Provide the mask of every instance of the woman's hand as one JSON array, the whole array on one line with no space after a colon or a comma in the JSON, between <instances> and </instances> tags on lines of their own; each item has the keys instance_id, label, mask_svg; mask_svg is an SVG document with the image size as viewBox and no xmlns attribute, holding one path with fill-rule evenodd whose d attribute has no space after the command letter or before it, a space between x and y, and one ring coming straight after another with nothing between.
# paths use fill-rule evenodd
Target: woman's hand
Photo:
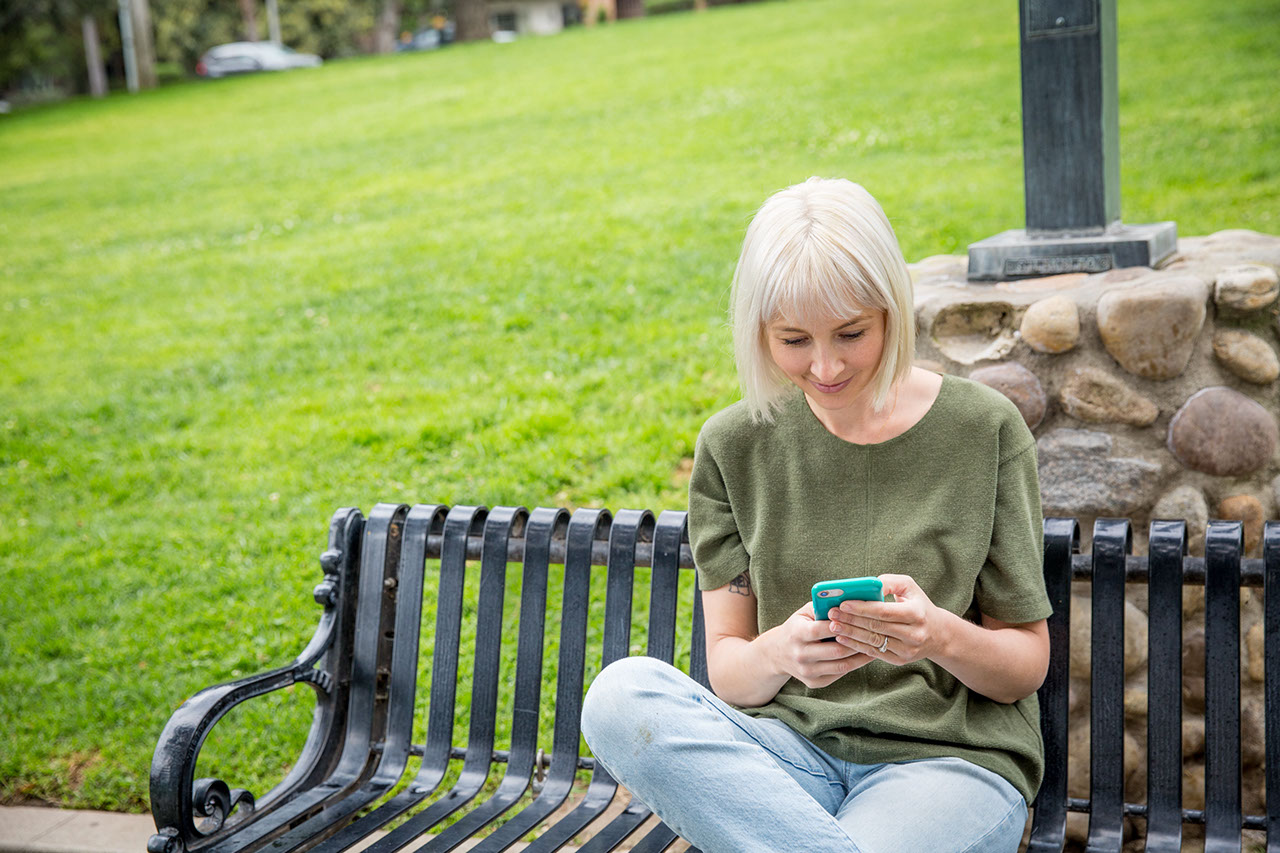
<instances>
[{"instance_id":1,"label":"woman's hand","mask_svg":"<svg viewBox=\"0 0 1280 853\"><path fill-rule=\"evenodd\" d=\"M894 574L879 575L884 595L893 595L893 602L846 601L830 611L831 627L839 644L850 650L897 665L934 657L940 654L946 642L946 633L952 614L937 607L910 576Z\"/></svg>"},{"instance_id":2,"label":"woman's hand","mask_svg":"<svg viewBox=\"0 0 1280 853\"><path fill-rule=\"evenodd\" d=\"M743 573L719 589L702 591L709 680L716 694L725 700L742 707L757 707L771 701L780 689L793 677L810 688L823 687L874 659L835 642L822 642L833 637L827 621L816 622L811 603L806 603L781 624L761 634L757 633L757 602L748 571Z\"/></svg>"},{"instance_id":3,"label":"woman's hand","mask_svg":"<svg viewBox=\"0 0 1280 853\"><path fill-rule=\"evenodd\" d=\"M948 671L970 689L997 702L1012 703L1032 694L1043 683L1048 664L1049 646L1046 620L1023 624L1006 623L983 614L980 626L935 605L910 576L888 574L880 576L885 594L893 594L894 602L847 601L831 611L830 625L841 646L860 655L898 665L929 659Z\"/></svg>"},{"instance_id":4,"label":"woman's hand","mask_svg":"<svg viewBox=\"0 0 1280 853\"><path fill-rule=\"evenodd\" d=\"M875 659L861 649L828 640L834 636L829 622L816 620L811 601L807 602L784 622L765 634L770 640L771 657L777 669L810 688L824 687Z\"/></svg>"}]
</instances>

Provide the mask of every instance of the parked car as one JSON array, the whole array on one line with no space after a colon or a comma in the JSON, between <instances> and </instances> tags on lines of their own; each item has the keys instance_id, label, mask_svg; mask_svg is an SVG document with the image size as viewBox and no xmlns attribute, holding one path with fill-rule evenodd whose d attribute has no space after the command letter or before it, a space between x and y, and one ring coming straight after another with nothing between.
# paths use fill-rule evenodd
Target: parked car
<instances>
[{"instance_id":1,"label":"parked car","mask_svg":"<svg viewBox=\"0 0 1280 853\"><path fill-rule=\"evenodd\" d=\"M407 32L402 35L396 47L397 51L411 51L432 50L454 42L455 24L451 21L447 21L435 26L420 30L412 35Z\"/></svg>"},{"instance_id":2,"label":"parked car","mask_svg":"<svg viewBox=\"0 0 1280 853\"><path fill-rule=\"evenodd\" d=\"M232 74L259 71L277 71L322 65L321 57L307 53L299 53L288 47L270 42L234 42L213 47L204 54L196 65L197 75L213 78L217 78Z\"/></svg>"}]
</instances>

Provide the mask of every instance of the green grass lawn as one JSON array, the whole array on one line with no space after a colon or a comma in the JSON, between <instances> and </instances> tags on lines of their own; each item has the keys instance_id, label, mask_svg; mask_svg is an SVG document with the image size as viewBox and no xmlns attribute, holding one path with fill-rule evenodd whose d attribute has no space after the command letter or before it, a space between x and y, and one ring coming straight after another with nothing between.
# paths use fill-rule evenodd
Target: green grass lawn
<instances>
[{"instance_id":1,"label":"green grass lawn","mask_svg":"<svg viewBox=\"0 0 1280 853\"><path fill-rule=\"evenodd\" d=\"M202 686L287 662L309 638L319 611L310 599L330 513L379 501L682 508L682 470L703 419L737 397L724 313L729 279L748 217L770 192L815 174L856 178L883 201L909 259L949 252L1023 222L1016 6L941 0L798 0L659 17L546 38L331 63L313 71L178 85L142 95L32 109L0 120L0 656L0 798L144 810L151 749L172 708ZM1124 220L1136 223L1174 218L1184 236L1235 227L1280 232L1280 1L1132 0L1119 8ZM213 743L229 782L261 792L288 764L306 727L307 699L300 690L236 715L262 735L226 734Z\"/></svg>"}]
</instances>

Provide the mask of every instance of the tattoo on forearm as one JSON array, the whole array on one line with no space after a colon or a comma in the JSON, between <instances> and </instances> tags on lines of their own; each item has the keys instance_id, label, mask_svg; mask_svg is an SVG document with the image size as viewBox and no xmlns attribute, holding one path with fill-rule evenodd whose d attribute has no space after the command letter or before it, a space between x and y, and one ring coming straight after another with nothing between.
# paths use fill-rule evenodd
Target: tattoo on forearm
<instances>
[{"instance_id":1,"label":"tattoo on forearm","mask_svg":"<svg viewBox=\"0 0 1280 853\"><path fill-rule=\"evenodd\" d=\"M748 574L744 572L729 582L729 591L732 593L745 596L752 596L751 586Z\"/></svg>"}]
</instances>

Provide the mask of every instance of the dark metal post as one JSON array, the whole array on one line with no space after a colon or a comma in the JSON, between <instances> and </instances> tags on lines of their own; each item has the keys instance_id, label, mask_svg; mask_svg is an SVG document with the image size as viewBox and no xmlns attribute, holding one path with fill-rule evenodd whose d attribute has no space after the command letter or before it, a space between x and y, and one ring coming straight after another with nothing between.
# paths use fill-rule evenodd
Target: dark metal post
<instances>
[{"instance_id":1,"label":"dark metal post","mask_svg":"<svg viewBox=\"0 0 1280 853\"><path fill-rule=\"evenodd\" d=\"M1171 222L1126 227L1120 220L1118 97L1116 61L1116 0L1020 0L1021 62L1026 229L1010 230L969 246L969 278L983 280L1001 280L1069 272L1100 272L1114 267L1154 266L1174 251L1177 227Z\"/></svg>"}]
</instances>

